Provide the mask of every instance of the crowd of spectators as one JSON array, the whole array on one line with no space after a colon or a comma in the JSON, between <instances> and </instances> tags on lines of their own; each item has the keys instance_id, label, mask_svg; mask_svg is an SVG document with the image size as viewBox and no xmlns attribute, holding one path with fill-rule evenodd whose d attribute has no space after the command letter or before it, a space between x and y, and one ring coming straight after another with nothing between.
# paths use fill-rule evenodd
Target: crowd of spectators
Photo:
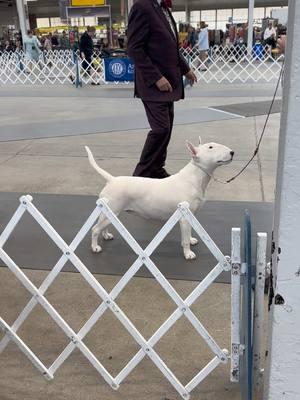
<instances>
[{"instance_id":1,"label":"crowd of spectators","mask_svg":"<svg viewBox=\"0 0 300 400\"><path fill-rule=\"evenodd\" d=\"M187 49L199 49L201 52L207 45L208 40L208 47L211 47L215 45L224 45L240 47L247 45L247 33L248 29L247 24L243 24L243 26L236 26L232 25L234 28L234 35L230 35L230 29L225 32L222 30L208 30L208 26L204 22L200 22L197 28L189 25L184 25L183 28L179 34L180 40L180 47ZM281 27L278 29L271 20L265 29L254 27L253 34L253 45L258 43L267 46L273 49L280 47L278 44L280 40L280 38L286 34L285 29Z\"/></svg>"},{"instance_id":2,"label":"crowd of spectators","mask_svg":"<svg viewBox=\"0 0 300 400\"><path fill-rule=\"evenodd\" d=\"M44 34L40 34L31 30L31 35L37 38L39 49L42 51L61 50L78 49L79 47L81 37L85 35L85 33L79 34L77 29L66 32L65 30L61 33L55 32L51 32ZM12 39L0 39L0 52L13 52L20 49L24 49L21 33L17 33ZM113 42L113 47L118 47L123 50L126 46L126 34L118 32L116 35L114 31L112 36ZM93 36L93 45L95 50L105 51L110 47L107 39L100 37Z\"/></svg>"},{"instance_id":3,"label":"crowd of spectators","mask_svg":"<svg viewBox=\"0 0 300 400\"><path fill-rule=\"evenodd\" d=\"M52 50L57 49L64 50L69 49L72 47L69 35L66 31L63 31L62 34L54 33L55 34L49 33L45 35L35 35L33 31L29 30L26 36L33 36L37 38L40 50ZM14 52L14 51L18 50L23 47L24 43L23 42L21 33L19 31L13 38L9 40L8 39L4 40L0 40L0 51Z\"/></svg>"},{"instance_id":4,"label":"crowd of spectators","mask_svg":"<svg viewBox=\"0 0 300 400\"><path fill-rule=\"evenodd\" d=\"M179 37L180 47L184 49L193 49L198 51L199 57L202 62L206 59L209 48L215 45L228 45L240 49L247 45L247 24L234 27L234 34L230 34L230 28L225 32L221 30L209 30L207 24L203 21L198 24L197 28L186 24L182 25L179 31ZM30 54L30 58L36 59L42 51L79 49L81 37L86 34L81 35L71 30L70 32L64 31L59 34L57 32L40 35L36 35L31 31L23 40L20 32L15 35L12 40L0 40L0 52L19 52L23 50L25 53L34 53L34 57ZM271 21L270 21L265 29L255 27L253 33L253 43L259 43L269 46L270 50L280 49L279 43L280 39L285 33L275 27ZM101 38L97 38L94 34L93 41L93 48L98 53L108 54L110 50L107 40ZM112 36L114 47L118 47L123 50L126 46L126 33L120 34ZM27 40L27 49L25 47Z\"/></svg>"}]
</instances>

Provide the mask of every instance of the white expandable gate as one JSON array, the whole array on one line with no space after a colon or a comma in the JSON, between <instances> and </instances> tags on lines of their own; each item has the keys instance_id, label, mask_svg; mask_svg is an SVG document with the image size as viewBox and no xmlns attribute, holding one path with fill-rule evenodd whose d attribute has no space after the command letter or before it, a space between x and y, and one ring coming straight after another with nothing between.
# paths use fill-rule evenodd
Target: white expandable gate
<instances>
[{"instance_id":1,"label":"white expandable gate","mask_svg":"<svg viewBox=\"0 0 300 400\"><path fill-rule=\"evenodd\" d=\"M214 46L210 48L206 59L200 60L199 52L195 46L193 49L181 49L181 53L189 63L191 67L196 74L199 81L203 81L207 83L214 82L220 83L225 82L234 83L269 82L273 80L278 80L284 58L283 54L276 56L273 54L270 46L260 46L259 50L253 50L250 55L246 45L240 46L226 45L228 46Z\"/></svg>"},{"instance_id":2,"label":"white expandable gate","mask_svg":"<svg viewBox=\"0 0 300 400\"><path fill-rule=\"evenodd\" d=\"M88 84L106 84L104 61L99 51L94 52L91 63L85 62L85 68L78 52L73 52L69 50L42 51L38 61L29 60L23 52L0 52L0 84L35 84L39 85L60 84L70 84L76 80ZM206 60L201 60L198 49L181 48L180 51L196 74L199 81L207 83L214 82L242 83L247 82L268 82L278 79L281 70L284 55L275 56L272 52L270 46L261 46L259 51L253 50L250 55L246 46L229 46L214 46L209 49ZM121 82L113 82L117 84Z\"/></svg>"},{"instance_id":3,"label":"white expandable gate","mask_svg":"<svg viewBox=\"0 0 300 400\"><path fill-rule=\"evenodd\" d=\"M198 385L221 363L226 363L230 357L232 363L231 376L231 381L239 382L239 355L241 350L239 326L240 314L240 284L239 280L241 269L240 229L232 229L232 261L229 256L224 256L196 218L191 212L187 203L180 203L178 208L152 240L144 251L137 242L111 210L105 199L99 199L94 210L75 237L70 245L66 243L34 205L30 195L20 197L20 205L0 236L0 257L3 261L30 293L33 296L11 327L0 316L0 328L6 333L0 343L0 354L5 349L10 340L14 341L19 348L31 361L46 379L53 379L55 372L71 354L74 349L78 348L110 386L116 390L133 369L140 363L145 356L149 357L165 377L184 399L188 399L192 390ZM208 275L203 279L186 299L182 299L174 288L159 270L150 258L153 252L181 218L185 218L216 259L217 263ZM89 271L74 252L101 214L105 215L138 257L109 294ZM145 339L117 304L115 299L144 264L149 271L175 303L177 308L152 336L149 340ZM47 276L39 288L32 283L6 252L3 247L25 212L30 214L62 252L62 256ZM214 355L211 361L185 386L180 382L154 349L155 345L183 315L205 341ZM103 301L100 305L80 330L76 333L49 302L44 295L47 290L62 270L67 261L71 262L86 281L94 290ZM111 375L84 343L83 339L108 308L113 313L141 348L115 378ZM191 310L191 306L221 273L232 270L232 339L231 354L225 349L221 349L214 339ZM71 341L50 367L45 366L40 360L21 339L17 334L18 330L37 304L40 304Z\"/></svg>"}]
</instances>

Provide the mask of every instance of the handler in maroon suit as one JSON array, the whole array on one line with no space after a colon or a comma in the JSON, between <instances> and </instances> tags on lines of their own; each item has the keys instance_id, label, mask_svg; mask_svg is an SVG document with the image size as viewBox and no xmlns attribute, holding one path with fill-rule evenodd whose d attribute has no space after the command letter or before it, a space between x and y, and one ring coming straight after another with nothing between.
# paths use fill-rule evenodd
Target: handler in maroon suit
<instances>
[{"instance_id":1,"label":"handler in maroon suit","mask_svg":"<svg viewBox=\"0 0 300 400\"><path fill-rule=\"evenodd\" d=\"M151 128L143 149L140 160L133 174L135 176L139 176L155 178L165 178L169 176L164 167L167 154L167 147L169 143L173 126L174 112L174 102L184 98L183 75L193 84L197 79L179 52L178 35L175 22L169 9L171 0L137 0L130 11L128 27L128 53L135 63L135 96L140 97L143 102L148 120Z\"/></svg>"}]
</instances>

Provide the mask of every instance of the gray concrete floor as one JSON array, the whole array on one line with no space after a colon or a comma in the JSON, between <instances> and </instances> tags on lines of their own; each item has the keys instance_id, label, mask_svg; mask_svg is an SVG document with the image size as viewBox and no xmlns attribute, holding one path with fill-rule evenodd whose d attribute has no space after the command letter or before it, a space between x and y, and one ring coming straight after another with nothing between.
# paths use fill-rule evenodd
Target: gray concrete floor
<instances>
[{"instance_id":1,"label":"gray concrete floor","mask_svg":"<svg viewBox=\"0 0 300 400\"><path fill-rule=\"evenodd\" d=\"M0 183L1 191L32 193L97 194L103 185L103 181L89 166L83 146L89 145L101 166L116 175L131 174L140 154L145 138L146 130L137 130L19 141L0 142ZM178 395L153 364L145 359L124 382L118 392L112 391L81 354L76 350L56 374L54 381L46 382L14 344L10 344L0 356L0 400L7 400L63 400L99 399L103 400L134 399L158 400L179 399ZM33 104L32 97L38 98L31 113L23 114L23 125L27 128L34 118L38 118L47 103L54 109L59 104L58 112L67 114L87 107L92 98L94 108L116 119L120 109L124 114L136 104L139 108L138 100L132 100L130 89L96 88L86 87L82 89L51 87L6 87L0 90L0 109L6 109L5 119L6 129L13 125L21 107ZM189 159L185 144L186 139L196 143L200 134L203 141L216 141L235 149L235 158L233 163L216 171L216 175L225 180L240 169L253 153L265 120L264 116L175 126L169 149L167 168L171 173L178 171ZM272 115L258 156L243 175L226 187L212 181L207 192L207 198L215 200L273 201L274 196L277 150L280 114ZM150 279L134 278L117 301L147 339L174 310L174 306L155 281ZM158 352L183 383L187 383L213 356L189 324L182 318L157 345ZM79 329L99 304L99 300L78 274L62 273L47 292L47 298L75 330ZM138 347L112 315L107 312L84 341L111 372L115 375L137 351ZM270 99L275 84L261 85L201 85L187 91L187 99L175 107L185 109ZM221 346L229 348L230 338L230 285L213 284L194 306L193 310ZM47 365L51 364L67 343L66 337L41 308L37 307L20 330L20 335ZM0 315L11 325L29 298L28 293L7 269L1 268L0 273ZM240 400L239 387L229 382L229 366L219 366L192 394L192 399L211 400ZM187 296L197 283L177 281L172 283L182 296ZM118 281L118 277L96 276L108 291ZM25 271L37 286L45 276L44 271ZM50 125L55 118L55 113L44 121Z\"/></svg>"}]
</instances>

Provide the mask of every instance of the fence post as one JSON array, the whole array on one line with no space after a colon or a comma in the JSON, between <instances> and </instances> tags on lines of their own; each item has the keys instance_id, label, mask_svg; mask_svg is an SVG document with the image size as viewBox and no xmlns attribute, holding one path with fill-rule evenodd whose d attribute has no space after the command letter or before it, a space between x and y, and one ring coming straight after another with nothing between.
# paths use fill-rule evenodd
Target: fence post
<instances>
[{"instance_id":1,"label":"fence post","mask_svg":"<svg viewBox=\"0 0 300 400\"><path fill-rule=\"evenodd\" d=\"M18 60L18 72L22 72L24 70L24 66L22 62L22 58L21 53L18 52L17 54Z\"/></svg>"},{"instance_id":2,"label":"fence post","mask_svg":"<svg viewBox=\"0 0 300 400\"><path fill-rule=\"evenodd\" d=\"M252 393L253 395L252 380L252 274L251 241L251 222L248 210L245 211L244 226L244 255L242 267L242 272L243 276L242 283L242 296L241 300L242 304L241 317L242 318L241 325L241 339L244 345L245 350L240 361L241 365L241 377L240 381L241 397L242 400L253 400Z\"/></svg>"},{"instance_id":3,"label":"fence post","mask_svg":"<svg viewBox=\"0 0 300 400\"><path fill-rule=\"evenodd\" d=\"M231 378L230 376L231 382L239 382L240 378L240 353L241 349L240 336L240 294L241 272L241 232L240 228L232 228L231 241Z\"/></svg>"},{"instance_id":4,"label":"fence post","mask_svg":"<svg viewBox=\"0 0 300 400\"><path fill-rule=\"evenodd\" d=\"M78 59L78 55L76 50L73 50L73 55L75 66L75 88L82 87L82 82L80 76L80 71Z\"/></svg>"},{"instance_id":5,"label":"fence post","mask_svg":"<svg viewBox=\"0 0 300 400\"><path fill-rule=\"evenodd\" d=\"M254 306L254 310L253 335L253 376L255 388L257 390L259 390L261 383L262 373L261 375L262 367L261 369L262 349L263 332L264 312L264 293L265 277L266 261L267 239L267 233L257 233L257 244L256 267L256 274Z\"/></svg>"}]
</instances>

